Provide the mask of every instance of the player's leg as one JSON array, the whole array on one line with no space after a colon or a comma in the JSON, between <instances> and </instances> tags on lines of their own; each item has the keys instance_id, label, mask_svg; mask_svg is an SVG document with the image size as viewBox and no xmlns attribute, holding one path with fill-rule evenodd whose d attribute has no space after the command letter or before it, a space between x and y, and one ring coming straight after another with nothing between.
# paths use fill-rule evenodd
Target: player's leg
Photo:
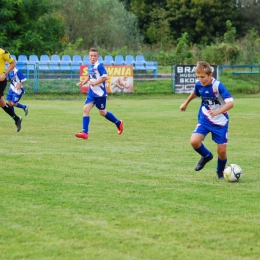
<instances>
[{"instance_id":1,"label":"player's leg","mask_svg":"<svg viewBox=\"0 0 260 260\"><path fill-rule=\"evenodd\" d=\"M9 90L6 96L6 100L8 105L10 106L14 113L14 109L12 101L12 96L13 92L11 88L9 88Z\"/></svg>"},{"instance_id":2,"label":"player's leg","mask_svg":"<svg viewBox=\"0 0 260 260\"><path fill-rule=\"evenodd\" d=\"M116 118L113 113L110 112L106 110L106 97L96 98L96 106L99 110L100 115L104 117L108 120L115 124L118 130L118 134L121 135L123 131L123 121Z\"/></svg>"},{"instance_id":3,"label":"player's leg","mask_svg":"<svg viewBox=\"0 0 260 260\"><path fill-rule=\"evenodd\" d=\"M199 171L204 168L205 164L211 160L213 159L213 154L204 146L203 141L206 136L209 132L209 130L205 127L200 124L198 124L193 133L190 140L191 145L195 151L201 155L201 158L196 165L194 169L196 170L194 171Z\"/></svg>"},{"instance_id":4,"label":"player's leg","mask_svg":"<svg viewBox=\"0 0 260 260\"><path fill-rule=\"evenodd\" d=\"M7 82L6 80L4 81L0 81L0 106L9 116L13 118L17 127L17 132L19 132L21 128L21 126L22 118L16 115L13 110L11 106L10 106L6 103L3 93L4 95L4 90L6 86Z\"/></svg>"},{"instance_id":5,"label":"player's leg","mask_svg":"<svg viewBox=\"0 0 260 260\"><path fill-rule=\"evenodd\" d=\"M218 158L216 171L218 180L219 179L223 179L224 178L223 173L226 166L227 161L226 144L218 144L217 147Z\"/></svg>"},{"instance_id":6,"label":"player's leg","mask_svg":"<svg viewBox=\"0 0 260 260\"><path fill-rule=\"evenodd\" d=\"M14 103L17 108L20 108L24 110L25 116L28 114L28 106L20 103L19 102L21 99L24 93L24 89L22 87L22 91L21 94L13 93L13 98L12 102Z\"/></svg>"},{"instance_id":7,"label":"player's leg","mask_svg":"<svg viewBox=\"0 0 260 260\"><path fill-rule=\"evenodd\" d=\"M89 117L90 112L94 105L94 99L89 95L85 102L85 104L83 108L82 126L82 132L76 133L75 136L79 138L86 139L88 139L88 134L90 119L90 115Z\"/></svg>"},{"instance_id":8,"label":"player's leg","mask_svg":"<svg viewBox=\"0 0 260 260\"><path fill-rule=\"evenodd\" d=\"M216 126L214 130L214 132L212 132L212 137L213 141L217 143L217 148L218 158L216 170L217 176L218 179L222 179L224 178L223 173L224 170L227 162L227 147L228 137L227 139L228 133L228 124L225 126Z\"/></svg>"}]
</instances>

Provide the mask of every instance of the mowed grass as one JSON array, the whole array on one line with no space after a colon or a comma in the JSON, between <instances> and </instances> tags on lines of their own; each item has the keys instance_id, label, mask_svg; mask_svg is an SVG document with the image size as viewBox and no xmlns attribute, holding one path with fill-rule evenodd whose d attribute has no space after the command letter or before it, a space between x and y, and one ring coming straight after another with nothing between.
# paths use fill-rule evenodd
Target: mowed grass
<instances>
[{"instance_id":1,"label":"mowed grass","mask_svg":"<svg viewBox=\"0 0 260 260\"><path fill-rule=\"evenodd\" d=\"M228 154L228 163L236 163L243 168L243 178L237 183L229 183L224 180L215 180L216 156L216 146L209 135L205 140L205 145L214 153L214 158L201 172L195 172L194 167L199 158L189 144L190 136L197 122L197 111L200 103L199 99L192 101L186 112L179 111L179 106L185 100L172 98L158 99L124 99L114 98L108 99L107 108L126 123L124 133L119 137L114 125L99 115L95 107L91 112L89 140L76 139L74 133L81 130L82 112L84 98L66 101L22 100L30 106L28 117L23 117L22 131L17 133L13 122L2 110L1 115L1 155L0 251L0 259L55 259L119 260L156 259L196 259L200 260L215 259L260 259L260 199L259 186L260 182L259 157L260 101L256 98L235 99L235 106L229 113L231 118L229 135ZM17 113L22 115L22 110L16 109Z\"/></svg>"}]
</instances>

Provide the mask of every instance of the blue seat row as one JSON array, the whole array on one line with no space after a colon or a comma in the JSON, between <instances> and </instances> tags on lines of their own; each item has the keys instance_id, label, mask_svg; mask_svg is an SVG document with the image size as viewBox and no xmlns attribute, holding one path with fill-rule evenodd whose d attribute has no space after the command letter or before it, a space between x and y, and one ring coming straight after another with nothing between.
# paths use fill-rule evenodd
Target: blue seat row
<instances>
[{"instance_id":1,"label":"blue seat row","mask_svg":"<svg viewBox=\"0 0 260 260\"><path fill-rule=\"evenodd\" d=\"M85 55L83 58L79 55L73 55L72 57L69 55L64 55L60 56L55 54L55 55L48 56L50 55L41 55L40 58L36 55L29 55L29 58L25 55L21 54L17 58L13 55L12 55L15 59L16 61L29 63L27 62L38 63L43 61L48 62L77 62L82 64L86 64L90 63L88 55ZM138 55L134 57L133 55L129 55L125 56L125 58L121 55L116 55L114 59L112 55L107 55L103 58L101 55L98 60L106 65L133 65L137 62L138 63L142 63L145 65L146 61L143 55Z\"/></svg>"},{"instance_id":2,"label":"blue seat row","mask_svg":"<svg viewBox=\"0 0 260 260\"><path fill-rule=\"evenodd\" d=\"M26 55L20 55L16 58L13 54L12 56L17 62L17 68L22 69L32 70L37 69L41 71L50 71L54 70L65 71L77 71L80 69L80 65L90 65L89 55L85 55L83 58L79 55L73 55L72 57L69 55L62 55L61 57L58 55L41 55L40 58L36 55L29 55L29 59ZM131 55L127 55L125 58L121 55L116 55L114 59L111 55L105 55L103 60L102 56L99 57L99 61L106 65L128 65L133 66L134 70L152 70L154 77L157 77L158 66L157 62L150 61L146 61L143 55L138 55L135 57Z\"/></svg>"}]
</instances>

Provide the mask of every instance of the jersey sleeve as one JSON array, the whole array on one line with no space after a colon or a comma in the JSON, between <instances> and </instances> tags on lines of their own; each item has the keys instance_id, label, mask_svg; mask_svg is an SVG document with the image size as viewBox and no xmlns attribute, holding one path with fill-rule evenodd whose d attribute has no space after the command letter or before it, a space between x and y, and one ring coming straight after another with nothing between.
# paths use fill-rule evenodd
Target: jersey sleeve
<instances>
[{"instance_id":1,"label":"jersey sleeve","mask_svg":"<svg viewBox=\"0 0 260 260\"><path fill-rule=\"evenodd\" d=\"M23 82L27 80L26 78L20 70L18 70L17 73L17 77L19 78L20 82Z\"/></svg>"},{"instance_id":2,"label":"jersey sleeve","mask_svg":"<svg viewBox=\"0 0 260 260\"><path fill-rule=\"evenodd\" d=\"M106 70L103 64L101 62L98 66L98 70L101 77L108 77L107 71Z\"/></svg>"},{"instance_id":3,"label":"jersey sleeve","mask_svg":"<svg viewBox=\"0 0 260 260\"><path fill-rule=\"evenodd\" d=\"M220 82L219 87L219 93L224 101L227 103L228 102L233 102L233 98L229 91L227 89L224 85L224 84Z\"/></svg>"},{"instance_id":4,"label":"jersey sleeve","mask_svg":"<svg viewBox=\"0 0 260 260\"><path fill-rule=\"evenodd\" d=\"M199 81L198 80L195 84L194 89L194 91L193 91L196 96L200 97L201 96L199 91L198 88Z\"/></svg>"},{"instance_id":5,"label":"jersey sleeve","mask_svg":"<svg viewBox=\"0 0 260 260\"><path fill-rule=\"evenodd\" d=\"M15 62L14 61L14 60L11 56L9 52L5 51L5 53L3 55L4 60L8 62L9 63Z\"/></svg>"}]
</instances>

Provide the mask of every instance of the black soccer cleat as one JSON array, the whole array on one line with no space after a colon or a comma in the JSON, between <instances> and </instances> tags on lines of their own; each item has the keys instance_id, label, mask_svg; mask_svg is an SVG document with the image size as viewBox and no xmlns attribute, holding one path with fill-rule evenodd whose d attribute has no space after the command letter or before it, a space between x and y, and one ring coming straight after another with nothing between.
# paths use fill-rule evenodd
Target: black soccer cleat
<instances>
[{"instance_id":1,"label":"black soccer cleat","mask_svg":"<svg viewBox=\"0 0 260 260\"><path fill-rule=\"evenodd\" d=\"M27 105L24 109L25 116L27 116L29 107Z\"/></svg>"},{"instance_id":2,"label":"black soccer cleat","mask_svg":"<svg viewBox=\"0 0 260 260\"><path fill-rule=\"evenodd\" d=\"M201 171L199 170L203 169L207 162L208 162L213 159L213 155L211 154L210 156L206 158L207 157L201 157L201 158L198 162L194 169L196 170L194 171Z\"/></svg>"},{"instance_id":3,"label":"black soccer cleat","mask_svg":"<svg viewBox=\"0 0 260 260\"><path fill-rule=\"evenodd\" d=\"M17 132L19 132L21 130L21 126L22 118L20 115L17 120L16 119L15 124L17 128Z\"/></svg>"},{"instance_id":4,"label":"black soccer cleat","mask_svg":"<svg viewBox=\"0 0 260 260\"><path fill-rule=\"evenodd\" d=\"M216 178L219 179L224 179L223 171L216 171Z\"/></svg>"}]
</instances>

